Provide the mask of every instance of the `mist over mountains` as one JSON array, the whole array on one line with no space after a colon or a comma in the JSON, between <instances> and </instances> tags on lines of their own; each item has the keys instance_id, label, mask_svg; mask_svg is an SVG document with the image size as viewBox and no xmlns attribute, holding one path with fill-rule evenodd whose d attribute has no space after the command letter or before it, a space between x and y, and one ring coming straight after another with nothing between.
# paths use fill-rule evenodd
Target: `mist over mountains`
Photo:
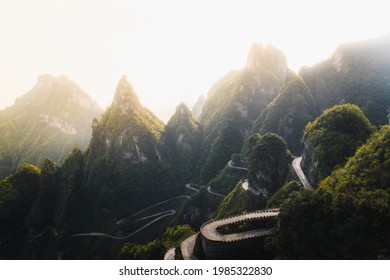
<instances>
[{"instance_id":1,"label":"mist over mountains","mask_svg":"<svg viewBox=\"0 0 390 280\"><path fill-rule=\"evenodd\" d=\"M48 158L61 163L73 148L75 146L85 149L88 145L92 134L91 121L94 117L99 118L103 111L99 107L76 83L65 76L57 77L48 74L38 77L36 85L27 93L15 101L14 105L0 111L0 178L14 172L19 165L26 162L35 164L39 164L43 159Z\"/></svg>"},{"instance_id":2,"label":"mist over mountains","mask_svg":"<svg viewBox=\"0 0 390 280\"><path fill-rule=\"evenodd\" d=\"M70 259L161 258L171 245L179 247L180 242L198 230L209 220L275 207L280 208L279 223L265 224L274 228L266 246L262 238L258 250L246 258L390 258L390 245L388 241L390 207L389 190L389 155L388 126L390 119L390 35L381 38L340 46L330 58L311 67L303 67L298 74L288 68L287 60L282 51L273 46L254 43L249 51L246 67L230 72L212 85L206 99L202 95L191 110L183 103L178 105L174 114L166 125L152 112L143 106L126 75L120 78L114 93L112 104L103 112L89 96L67 77L41 76L34 87L11 106L0 112L0 178L4 178L0 183L0 257L6 259ZM337 248L339 237L350 229L354 230L356 240L348 243L333 255L324 253L323 248L314 246L312 252L305 245L294 251L294 244L301 244L302 240L292 232L300 230L291 222L293 218L301 221L302 228L311 233L310 224L317 226L310 237L312 243L323 229L330 228L337 232L321 237L324 244ZM315 190L307 190L294 170L293 159L302 156L301 168ZM369 238L364 250L354 250L353 246L371 231L377 239ZM207 248L198 242L198 258L207 258ZM318 219L328 215L315 207L319 204L329 208L329 219ZM359 223L359 219L368 219L375 216L375 224L368 222ZM347 213L343 217L336 209ZM315 212L318 216L308 215Z\"/></svg>"}]
</instances>

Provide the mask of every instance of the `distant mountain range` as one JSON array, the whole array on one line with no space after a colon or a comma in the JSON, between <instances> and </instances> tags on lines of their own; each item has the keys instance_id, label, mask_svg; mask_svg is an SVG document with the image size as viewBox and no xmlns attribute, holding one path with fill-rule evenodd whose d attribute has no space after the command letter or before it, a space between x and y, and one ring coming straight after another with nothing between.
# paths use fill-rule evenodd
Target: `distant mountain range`
<instances>
[{"instance_id":1,"label":"distant mountain range","mask_svg":"<svg viewBox=\"0 0 390 280\"><path fill-rule=\"evenodd\" d=\"M160 258L168 244L177 244L192 231L181 223L188 223L196 230L207 220L271 207L280 207L280 220L267 246L272 252L265 255L282 258L319 258L333 258L314 244L317 236L310 236L314 251L302 246L302 239L291 231L300 229L288 219L299 219L306 230L314 224L316 233L332 228L333 234L321 236L325 247L339 248L336 241L351 228L357 238L335 253L334 258L390 258L390 245L378 231L388 238L389 221L389 154L388 128L390 112L390 35L377 39L340 46L330 58L311 67L304 67L298 74L291 70L282 51L275 47L254 43L249 53L246 66L240 70L231 71L212 86L206 98L201 97L191 110L182 102L166 125L142 104L125 75L119 80L111 105L103 113L89 96L67 77L40 76L34 87L12 106L0 111L0 177L4 178L0 183L0 258L46 259L59 258L71 259L118 258ZM305 190L293 169L292 159L303 155L301 167L315 190ZM359 244L359 232L371 232L382 242L378 245L371 237L365 250L354 250L354 244ZM376 217L376 224L358 221L370 218L369 213ZM315 208L316 203L325 207L321 211ZM295 242L302 250L293 250ZM317 213L320 221L309 213ZM345 217L336 210L341 208ZM145 245L131 244L152 242Z\"/></svg>"}]
</instances>

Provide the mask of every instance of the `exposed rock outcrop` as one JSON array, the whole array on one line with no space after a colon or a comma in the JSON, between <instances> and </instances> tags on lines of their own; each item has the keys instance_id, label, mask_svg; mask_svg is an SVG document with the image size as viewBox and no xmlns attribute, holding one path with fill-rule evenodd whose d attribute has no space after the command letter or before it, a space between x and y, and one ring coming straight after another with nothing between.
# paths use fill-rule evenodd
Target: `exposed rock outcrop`
<instances>
[{"instance_id":1,"label":"exposed rock outcrop","mask_svg":"<svg viewBox=\"0 0 390 280\"><path fill-rule=\"evenodd\" d=\"M314 186L318 183L318 168L319 160L314 144L309 141L304 141L304 148L302 156L301 167L308 179L310 183Z\"/></svg>"},{"instance_id":2,"label":"exposed rock outcrop","mask_svg":"<svg viewBox=\"0 0 390 280\"><path fill-rule=\"evenodd\" d=\"M119 81L117 86L112 104L105 113L100 121L93 121L94 135L91 143L100 142L100 144L94 144L92 149L97 146L106 148L95 152L99 153L106 153L117 158L135 163L145 163L151 160L154 162L160 161L161 157L160 149L158 142L164 127L162 122L152 113L141 105L140 101L131 84L127 80L127 78L124 74Z\"/></svg>"},{"instance_id":3,"label":"exposed rock outcrop","mask_svg":"<svg viewBox=\"0 0 390 280\"><path fill-rule=\"evenodd\" d=\"M251 137L249 141L250 143L248 159L249 167L249 172L248 176L249 182L249 188L253 190L253 193L257 193L265 198L269 198L273 194L282 186L289 170L289 166L292 159L291 155L288 151L285 141L280 137L275 134L268 133L263 136L256 134Z\"/></svg>"}]
</instances>

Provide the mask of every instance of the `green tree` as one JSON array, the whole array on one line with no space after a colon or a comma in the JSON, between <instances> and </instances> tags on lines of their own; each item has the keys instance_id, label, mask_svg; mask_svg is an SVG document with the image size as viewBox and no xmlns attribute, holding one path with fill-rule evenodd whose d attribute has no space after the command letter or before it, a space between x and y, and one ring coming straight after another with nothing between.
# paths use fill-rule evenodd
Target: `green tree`
<instances>
[{"instance_id":1,"label":"green tree","mask_svg":"<svg viewBox=\"0 0 390 280\"><path fill-rule=\"evenodd\" d=\"M273 235L269 240L268 246L274 250L279 257L289 259L390 259L390 189L388 184L390 168L390 126L385 126L371 136L368 140L343 167L333 172L331 176L322 181L319 188L314 191L305 190L300 192L294 192L281 206L278 224Z\"/></svg>"},{"instance_id":2,"label":"green tree","mask_svg":"<svg viewBox=\"0 0 390 280\"><path fill-rule=\"evenodd\" d=\"M30 210L39 191L40 185L40 169L37 167L30 164L23 164L14 175L9 176L0 182L0 241L1 247L0 254L0 258L7 259L14 259L19 257L25 243L27 232L27 228L24 220L27 214Z\"/></svg>"},{"instance_id":3,"label":"green tree","mask_svg":"<svg viewBox=\"0 0 390 280\"><path fill-rule=\"evenodd\" d=\"M155 240L145 245L136 244L132 243L126 243L121 249L119 255L120 259L131 260L159 260L163 259L166 250L160 240Z\"/></svg>"},{"instance_id":4,"label":"green tree","mask_svg":"<svg viewBox=\"0 0 390 280\"><path fill-rule=\"evenodd\" d=\"M167 249L180 246L181 242L192 235L195 234L194 230L188 225L179 225L175 227L169 227L166 229L164 235L163 233L162 241L164 245Z\"/></svg>"},{"instance_id":5,"label":"green tree","mask_svg":"<svg viewBox=\"0 0 390 280\"><path fill-rule=\"evenodd\" d=\"M362 145L372 132L373 128L359 107L351 104L345 104L341 105L337 105L330 109L325 110L324 113L313 122L308 124L305 129L304 136L305 149L302 162L304 171L309 175L309 179L313 185L330 175L333 169L343 165L349 157L353 155L358 147ZM316 168L312 168L311 165L316 165Z\"/></svg>"}]
</instances>

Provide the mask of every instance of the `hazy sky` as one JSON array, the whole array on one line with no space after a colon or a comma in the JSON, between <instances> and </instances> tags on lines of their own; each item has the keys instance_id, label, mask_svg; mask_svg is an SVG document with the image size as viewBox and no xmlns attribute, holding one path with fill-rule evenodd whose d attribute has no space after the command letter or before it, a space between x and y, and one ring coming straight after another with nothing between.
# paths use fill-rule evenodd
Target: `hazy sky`
<instances>
[{"instance_id":1,"label":"hazy sky","mask_svg":"<svg viewBox=\"0 0 390 280\"><path fill-rule=\"evenodd\" d=\"M167 0L161 1L141 0L0 0L0 109L13 103L16 97L24 94L34 85L38 76L45 73L56 75L66 74L86 91L104 108L111 103L117 82L125 73L139 95L142 103L166 121L176 106L183 101L191 107L200 94L206 95L212 84L230 70L244 67L251 43L255 41L274 45L285 52L290 68L298 71L301 66L312 64L330 56L338 44L382 35L390 31L390 1L379 0L361 1L280 1L240 0L236 1L198 0Z\"/></svg>"}]
</instances>

